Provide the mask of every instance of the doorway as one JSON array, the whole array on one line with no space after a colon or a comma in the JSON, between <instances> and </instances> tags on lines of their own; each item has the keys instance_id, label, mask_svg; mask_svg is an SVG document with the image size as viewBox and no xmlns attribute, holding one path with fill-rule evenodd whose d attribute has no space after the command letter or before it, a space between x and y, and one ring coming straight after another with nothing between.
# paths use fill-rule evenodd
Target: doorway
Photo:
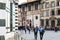
<instances>
[{"instance_id":1,"label":"doorway","mask_svg":"<svg viewBox=\"0 0 60 40\"><path fill-rule=\"evenodd\" d=\"M51 23L51 27L55 27L55 20L52 20Z\"/></svg>"}]
</instances>

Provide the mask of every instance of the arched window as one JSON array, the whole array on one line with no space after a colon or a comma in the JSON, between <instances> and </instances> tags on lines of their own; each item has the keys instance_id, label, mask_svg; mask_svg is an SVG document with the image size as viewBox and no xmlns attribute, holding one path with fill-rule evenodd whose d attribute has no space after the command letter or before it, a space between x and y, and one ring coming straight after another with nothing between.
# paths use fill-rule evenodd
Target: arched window
<instances>
[{"instance_id":1,"label":"arched window","mask_svg":"<svg viewBox=\"0 0 60 40\"><path fill-rule=\"evenodd\" d=\"M36 16L36 21L38 18L38 16Z\"/></svg>"}]
</instances>

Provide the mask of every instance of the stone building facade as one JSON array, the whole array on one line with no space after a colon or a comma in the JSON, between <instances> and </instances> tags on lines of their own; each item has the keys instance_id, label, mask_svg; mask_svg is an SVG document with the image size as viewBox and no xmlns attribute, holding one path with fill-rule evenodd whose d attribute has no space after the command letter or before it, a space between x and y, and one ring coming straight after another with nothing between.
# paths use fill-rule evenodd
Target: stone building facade
<instances>
[{"instance_id":1,"label":"stone building facade","mask_svg":"<svg viewBox=\"0 0 60 40\"><path fill-rule=\"evenodd\" d=\"M23 4L19 5L20 10L19 14L23 14L22 17L23 15L25 19L24 20L24 21L29 20L31 20L31 26L35 26L34 27L38 26L38 27L42 25L43 26L47 28L51 28L58 27L60 28L60 0L39 0L41 1L37 0L39 1L34 1ZM19 19L20 19L20 18L19 17Z\"/></svg>"}]
</instances>

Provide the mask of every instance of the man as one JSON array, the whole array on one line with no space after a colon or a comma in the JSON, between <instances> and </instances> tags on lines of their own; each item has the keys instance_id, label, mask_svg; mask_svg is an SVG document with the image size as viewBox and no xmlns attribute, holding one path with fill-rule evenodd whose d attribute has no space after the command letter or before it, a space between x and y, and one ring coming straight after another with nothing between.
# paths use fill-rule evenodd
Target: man
<instances>
[{"instance_id":1,"label":"man","mask_svg":"<svg viewBox=\"0 0 60 40\"><path fill-rule=\"evenodd\" d=\"M42 40L44 33L45 32L43 27L40 27L39 30L40 36L40 40Z\"/></svg>"},{"instance_id":2,"label":"man","mask_svg":"<svg viewBox=\"0 0 60 40\"><path fill-rule=\"evenodd\" d=\"M35 28L34 26L33 32L34 30L34 34L35 40L37 40L37 36L38 30L38 26L36 26Z\"/></svg>"}]
</instances>

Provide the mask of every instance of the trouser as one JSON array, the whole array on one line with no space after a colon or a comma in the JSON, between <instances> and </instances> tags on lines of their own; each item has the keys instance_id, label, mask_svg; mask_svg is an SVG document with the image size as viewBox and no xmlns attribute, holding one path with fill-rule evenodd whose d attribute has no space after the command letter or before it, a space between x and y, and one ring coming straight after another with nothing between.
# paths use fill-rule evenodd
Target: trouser
<instances>
[{"instance_id":1,"label":"trouser","mask_svg":"<svg viewBox=\"0 0 60 40\"><path fill-rule=\"evenodd\" d=\"M26 32L26 27L25 29L25 34Z\"/></svg>"},{"instance_id":2,"label":"trouser","mask_svg":"<svg viewBox=\"0 0 60 40\"><path fill-rule=\"evenodd\" d=\"M37 40L37 32L34 32L34 34L35 40Z\"/></svg>"},{"instance_id":3,"label":"trouser","mask_svg":"<svg viewBox=\"0 0 60 40\"><path fill-rule=\"evenodd\" d=\"M44 39L43 38L43 34L45 33L40 32L40 40Z\"/></svg>"},{"instance_id":4,"label":"trouser","mask_svg":"<svg viewBox=\"0 0 60 40\"><path fill-rule=\"evenodd\" d=\"M30 35L30 31L29 29L29 33Z\"/></svg>"},{"instance_id":5,"label":"trouser","mask_svg":"<svg viewBox=\"0 0 60 40\"><path fill-rule=\"evenodd\" d=\"M28 29L29 33L30 35L30 29Z\"/></svg>"}]
</instances>

